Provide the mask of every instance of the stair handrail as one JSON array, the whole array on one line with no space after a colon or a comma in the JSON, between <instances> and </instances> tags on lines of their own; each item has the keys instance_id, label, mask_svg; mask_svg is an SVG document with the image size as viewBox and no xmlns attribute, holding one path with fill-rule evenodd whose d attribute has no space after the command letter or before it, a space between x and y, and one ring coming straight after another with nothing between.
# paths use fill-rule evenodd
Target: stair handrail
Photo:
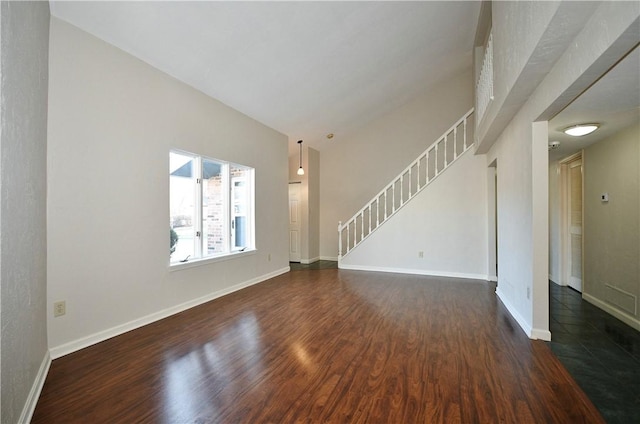
<instances>
[{"instance_id":1,"label":"stair handrail","mask_svg":"<svg viewBox=\"0 0 640 424\"><path fill-rule=\"evenodd\" d=\"M357 212L343 224L339 220L338 227L338 261L343 257L342 235L346 228L347 249L345 255L367 238L385 222L428 185L463 154L473 146L473 139L467 137L468 126L467 121L474 113L473 107L459 119L421 153L411 164L406 167L388 184L374 196ZM371 211L373 204L377 204L383 195L385 200L384 209L384 216L381 222L379 206L376 215L376 226L372 228ZM463 147L459 154L457 151L455 143L457 135L457 129L461 124L463 128ZM447 160L447 135L454 133L453 159ZM411 170L416 167L418 172L416 192L411 192ZM435 149L434 163L435 169L433 176L429 179L429 153ZM443 165L442 169L438 169L438 145L444 141ZM402 191L405 174L409 174L409 191L406 201ZM425 183L420 186L420 163L425 157ZM391 214L387 214L387 203L386 194L390 189L393 193ZM395 186L400 180L400 204L396 206L395 195ZM364 219L364 213L369 209L369 222L368 231L365 236ZM353 245L351 247L349 229L353 223L355 232ZM361 230L360 239L357 238L357 220L361 217Z\"/></svg>"}]
</instances>

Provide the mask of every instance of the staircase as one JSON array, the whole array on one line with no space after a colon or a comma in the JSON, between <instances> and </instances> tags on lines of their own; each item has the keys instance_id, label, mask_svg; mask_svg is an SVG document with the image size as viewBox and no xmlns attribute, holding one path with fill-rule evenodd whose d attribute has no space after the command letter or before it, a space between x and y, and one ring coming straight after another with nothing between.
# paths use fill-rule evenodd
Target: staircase
<instances>
[{"instance_id":1,"label":"staircase","mask_svg":"<svg viewBox=\"0 0 640 424\"><path fill-rule=\"evenodd\" d=\"M473 145L473 132L474 126L473 119L474 109L472 108L433 143L361 209L344 223L338 222L338 262L358 245L368 238L371 234L439 176Z\"/></svg>"}]
</instances>

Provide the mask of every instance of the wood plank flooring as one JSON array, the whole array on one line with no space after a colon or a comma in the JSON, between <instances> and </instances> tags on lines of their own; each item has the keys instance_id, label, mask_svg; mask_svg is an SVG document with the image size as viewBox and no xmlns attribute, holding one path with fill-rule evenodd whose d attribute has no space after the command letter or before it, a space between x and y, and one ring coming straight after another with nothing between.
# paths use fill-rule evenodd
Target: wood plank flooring
<instances>
[{"instance_id":1,"label":"wood plank flooring","mask_svg":"<svg viewBox=\"0 0 640 424\"><path fill-rule=\"evenodd\" d=\"M437 423L604 423L599 413L543 342L529 340L497 299L494 284L481 281L324 269L291 272L53 361L32 421L38 423Z\"/></svg>"}]
</instances>

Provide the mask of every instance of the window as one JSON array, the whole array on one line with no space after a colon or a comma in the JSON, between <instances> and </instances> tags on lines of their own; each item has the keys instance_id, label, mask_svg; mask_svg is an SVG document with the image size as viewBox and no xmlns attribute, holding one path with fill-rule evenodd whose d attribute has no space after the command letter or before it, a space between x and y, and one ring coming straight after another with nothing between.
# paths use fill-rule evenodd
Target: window
<instances>
[{"instance_id":1,"label":"window","mask_svg":"<svg viewBox=\"0 0 640 424\"><path fill-rule=\"evenodd\" d=\"M254 169L249 167L204 157L186 152L170 151L170 263L173 264L200 259L222 256L254 248Z\"/></svg>"}]
</instances>

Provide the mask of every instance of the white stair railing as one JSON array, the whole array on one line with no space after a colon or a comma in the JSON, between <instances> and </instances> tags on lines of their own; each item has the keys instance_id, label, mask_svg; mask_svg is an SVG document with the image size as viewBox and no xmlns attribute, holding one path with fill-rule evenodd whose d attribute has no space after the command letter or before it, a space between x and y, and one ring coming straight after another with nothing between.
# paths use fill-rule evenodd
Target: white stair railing
<instances>
[{"instance_id":1,"label":"white stair railing","mask_svg":"<svg viewBox=\"0 0 640 424\"><path fill-rule=\"evenodd\" d=\"M347 221L338 223L338 256L339 260L367 238L387 220L442 173L473 145L473 138L472 134L474 126L471 120L474 113L473 107L431 145L362 208Z\"/></svg>"},{"instance_id":2,"label":"white stair railing","mask_svg":"<svg viewBox=\"0 0 640 424\"><path fill-rule=\"evenodd\" d=\"M494 100L493 85L493 48L492 33L490 33L485 49L479 76L476 85L476 124L480 124L489 105Z\"/></svg>"}]
</instances>

